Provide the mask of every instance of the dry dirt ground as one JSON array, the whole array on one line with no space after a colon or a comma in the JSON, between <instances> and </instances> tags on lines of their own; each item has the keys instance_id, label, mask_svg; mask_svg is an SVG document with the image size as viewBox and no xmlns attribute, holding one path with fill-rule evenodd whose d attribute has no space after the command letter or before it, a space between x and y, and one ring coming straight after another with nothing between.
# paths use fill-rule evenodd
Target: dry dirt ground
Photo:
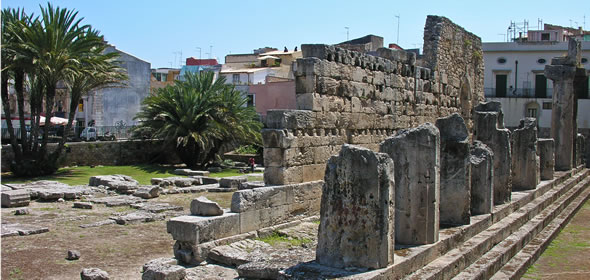
<instances>
[{"instance_id":1,"label":"dry dirt ground","mask_svg":"<svg viewBox=\"0 0 590 280\"><path fill-rule=\"evenodd\" d=\"M113 224L90 228L82 228L78 226L104 220L113 215L137 211L129 206L118 207L109 207L99 204L94 204L94 209L89 210L72 208L73 201L60 202L32 202L28 207L31 211L30 215L14 216L14 209L1 208L2 223L21 223L45 226L49 228L49 232L35 235L3 237L1 241L1 279L80 279L80 273L83 268L98 267L108 272L112 279L141 279L141 266L152 259L163 257L172 257L173 240L166 230L166 220L128 225ZM170 194L149 200L155 202L166 202L184 207L183 213L190 214L190 203L193 198L204 195L227 209L230 205L232 193L190 193L186 194ZM81 254L80 260L70 261L65 259L69 249L78 250Z\"/></svg>"},{"instance_id":2,"label":"dry dirt ground","mask_svg":"<svg viewBox=\"0 0 590 280\"><path fill-rule=\"evenodd\" d=\"M523 279L576 279L583 280L590 279L590 199L585 204L572 219L570 222L551 243L535 264L531 266L523 277Z\"/></svg>"}]
</instances>

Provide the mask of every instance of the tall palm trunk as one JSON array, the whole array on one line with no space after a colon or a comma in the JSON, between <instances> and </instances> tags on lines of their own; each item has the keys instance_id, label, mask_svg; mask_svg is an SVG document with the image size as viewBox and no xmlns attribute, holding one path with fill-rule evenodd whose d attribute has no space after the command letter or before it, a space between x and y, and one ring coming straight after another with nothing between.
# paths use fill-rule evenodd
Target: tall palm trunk
<instances>
[{"instance_id":1,"label":"tall palm trunk","mask_svg":"<svg viewBox=\"0 0 590 280\"><path fill-rule=\"evenodd\" d=\"M22 154L19 148L17 143L16 138L12 124L12 119L10 111L10 105L8 93L8 77L6 72L2 73L1 84L2 82L1 89L1 97L8 130L10 137L11 145L15 156L15 160L18 161L22 160Z\"/></svg>"},{"instance_id":2,"label":"tall palm trunk","mask_svg":"<svg viewBox=\"0 0 590 280\"><path fill-rule=\"evenodd\" d=\"M47 146L49 134L49 130L52 128L51 120L53 113L53 104L56 93L56 88L55 83L50 83L52 84L47 84L46 90L45 109L45 122L43 132L43 138L41 144L40 152L43 156L47 154Z\"/></svg>"},{"instance_id":3,"label":"tall palm trunk","mask_svg":"<svg viewBox=\"0 0 590 280\"><path fill-rule=\"evenodd\" d=\"M24 107L24 78L25 74L23 69L17 69L15 72L15 88L17 99L17 105L19 117L20 127L21 142L23 154L27 155L28 147L27 134L25 122Z\"/></svg>"},{"instance_id":4,"label":"tall palm trunk","mask_svg":"<svg viewBox=\"0 0 590 280\"><path fill-rule=\"evenodd\" d=\"M81 94L77 93L73 90L72 91L72 97L70 101L69 111L68 116L68 122L58 145L55 151L53 152L52 157L58 159L60 156L66 141L67 141L67 137L73 124L73 120L75 116L76 111Z\"/></svg>"}]
</instances>

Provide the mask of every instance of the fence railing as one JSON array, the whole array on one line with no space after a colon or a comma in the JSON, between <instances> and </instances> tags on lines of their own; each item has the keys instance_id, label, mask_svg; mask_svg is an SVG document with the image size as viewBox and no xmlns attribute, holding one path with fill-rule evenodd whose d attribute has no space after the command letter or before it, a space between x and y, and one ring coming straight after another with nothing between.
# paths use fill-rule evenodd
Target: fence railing
<instances>
[{"instance_id":1,"label":"fence railing","mask_svg":"<svg viewBox=\"0 0 590 280\"><path fill-rule=\"evenodd\" d=\"M131 130L134 126L96 126L97 136L114 135L116 139L126 139L130 138L132 134ZM64 130L64 126L57 126L50 129L49 134L49 138L57 141L63 136ZM68 141L80 141L86 139L80 139L80 135L84 128L82 127L72 127L68 136ZM1 137L4 144L5 142L11 138L7 127L1 127ZM16 137L19 141L21 138L21 128L13 128ZM31 128L27 127L27 137L30 137L30 129ZM39 137L42 137L43 133L43 128L40 128Z\"/></svg>"}]
</instances>

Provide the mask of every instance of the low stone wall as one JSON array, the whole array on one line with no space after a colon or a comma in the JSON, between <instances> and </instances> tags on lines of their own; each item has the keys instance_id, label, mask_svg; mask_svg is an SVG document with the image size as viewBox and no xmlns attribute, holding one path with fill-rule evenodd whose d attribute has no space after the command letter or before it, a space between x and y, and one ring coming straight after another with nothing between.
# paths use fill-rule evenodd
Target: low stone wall
<instances>
[{"instance_id":1,"label":"low stone wall","mask_svg":"<svg viewBox=\"0 0 590 280\"><path fill-rule=\"evenodd\" d=\"M319 214L323 180L299 184L263 187L254 189L237 191L233 194L231 208L231 212L227 212L220 216L181 216L170 219L167 224L167 230L176 242L174 249L175 257L183 262L197 264L203 261L210 246L214 245L216 240L242 234L257 235L257 230L283 223Z\"/></svg>"},{"instance_id":2,"label":"low stone wall","mask_svg":"<svg viewBox=\"0 0 590 280\"><path fill-rule=\"evenodd\" d=\"M152 162L167 163L181 163L172 148L163 149L162 145L162 141L139 141L119 141L97 142L84 142L68 143L63 152L64 157L59 164L62 166L71 166L80 165L84 166L95 165L118 165L139 164ZM14 157L13 151L11 145L3 145L1 153L1 166L2 172L9 171L10 163ZM47 144L50 152L56 149L57 144Z\"/></svg>"}]
</instances>

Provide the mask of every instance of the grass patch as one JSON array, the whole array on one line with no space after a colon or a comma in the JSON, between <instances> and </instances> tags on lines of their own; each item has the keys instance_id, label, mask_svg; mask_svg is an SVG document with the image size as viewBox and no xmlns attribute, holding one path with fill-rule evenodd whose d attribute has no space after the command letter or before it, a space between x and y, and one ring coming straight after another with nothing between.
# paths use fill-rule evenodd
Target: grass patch
<instances>
[{"instance_id":1,"label":"grass patch","mask_svg":"<svg viewBox=\"0 0 590 280\"><path fill-rule=\"evenodd\" d=\"M235 169L225 169L220 172L213 173L213 172L210 173L210 177L221 177L240 176L246 176L249 174L262 174L262 172L246 173L240 173L239 170Z\"/></svg>"},{"instance_id":2,"label":"grass patch","mask_svg":"<svg viewBox=\"0 0 590 280\"><path fill-rule=\"evenodd\" d=\"M295 238L291 238L281 235L276 232L273 232L273 234L269 236L261 238L257 238L255 239L266 243L274 247L275 246L280 244L281 243L286 243L291 246L295 246L295 247L310 243L313 242L309 239L305 238L301 239Z\"/></svg>"},{"instance_id":3,"label":"grass patch","mask_svg":"<svg viewBox=\"0 0 590 280\"><path fill-rule=\"evenodd\" d=\"M56 181L70 185L85 185L89 183L89 178L93 176L106 175L121 174L130 176L136 180L142 185L151 185L151 179L157 177L169 177L180 176L173 172L177 167L157 165L125 165L123 166L97 166L92 168L88 166L84 166L60 168L56 173L52 175L29 178L21 178L12 176L9 172L2 174L1 179L3 183L26 183L41 180L49 180ZM248 174L239 173L237 169L226 169L220 172L210 174L211 177L226 177L233 176L246 175Z\"/></svg>"},{"instance_id":4,"label":"grass patch","mask_svg":"<svg viewBox=\"0 0 590 280\"><path fill-rule=\"evenodd\" d=\"M527 270L523 276L523 278L530 279L539 279L541 278L537 276L538 269L535 265L531 265Z\"/></svg>"},{"instance_id":5,"label":"grass patch","mask_svg":"<svg viewBox=\"0 0 590 280\"><path fill-rule=\"evenodd\" d=\"M11 174L2 175L2 183L26 183L39 180L50 180L72 185L87 185L91 176L105 175L121 174L130 176L139 181L140 184L145 185L150 185L151 178L156 177L166 177L179 176L172 173L176 168L175 167L156 165L128 165L124 166L97 166L93 168L85 166L60 168L56 173L52 175L30 178L19 178L11 176Z\"/></svg>"},{"instance_id":6,"label":"grass patch","mask_svg":"<svg viewBox=\"0 0 590 280\"><path fill-rule=\"evenodd\" d=\"M10 279L23 279L22 276L22 271L18 268L14 268L10 271L9 275Z\"/></svg>"}]
</instances>

